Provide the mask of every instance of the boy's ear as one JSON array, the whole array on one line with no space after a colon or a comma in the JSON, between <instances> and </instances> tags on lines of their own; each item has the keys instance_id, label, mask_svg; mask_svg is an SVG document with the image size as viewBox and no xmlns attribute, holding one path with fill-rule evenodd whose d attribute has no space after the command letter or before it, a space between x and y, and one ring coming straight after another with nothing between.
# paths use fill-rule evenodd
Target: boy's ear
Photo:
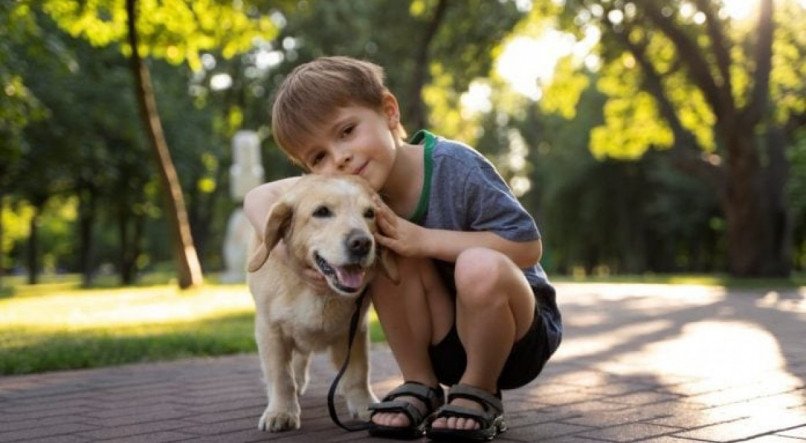
<instances>
[{"instance_id":1,"label":"boy's ear","mask_svg":"<svg viewBox=\"0 0 806 443\"><path fill-rule=\"evenodd\" d=\"M396 128L400 123L400 116L399 105L394 95L389 92L385 92L383 97L382 106L383 112L387 119L390 129Z\"/></svg>"}]
</instances>

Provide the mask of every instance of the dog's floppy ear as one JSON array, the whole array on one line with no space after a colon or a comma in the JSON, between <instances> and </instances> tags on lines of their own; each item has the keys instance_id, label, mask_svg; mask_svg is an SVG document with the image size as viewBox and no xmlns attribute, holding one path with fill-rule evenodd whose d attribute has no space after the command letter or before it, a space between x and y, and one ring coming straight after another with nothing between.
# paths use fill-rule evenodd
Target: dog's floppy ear
<instances>
[{"instance_id":1,"label":"dog's floppy ear","mask_svg":"<svg viewBox=\"0 0 806 443\"><path fill-rule=\"evenodd\" d=\"M266 261L271 251L283 236L289 224L293 214L293 208L289 201L281 200L272 207L267 218L263 236L263 242L257 248L255 252L250 259L248 265L248 272L256 272Z\"/></svg>"},{"instance_id":2,"label":"dog's floppy ear","mask_svg":"<svg viewBox=\"0 0 806 443\"><path fill-rule=\"evenodd\" d=\"M394 284L398 284L400 282L400 278L395 253L391 250L384 247L379 247L379 255L381 267L384 273Z\"/></svg>"}]
</instances>

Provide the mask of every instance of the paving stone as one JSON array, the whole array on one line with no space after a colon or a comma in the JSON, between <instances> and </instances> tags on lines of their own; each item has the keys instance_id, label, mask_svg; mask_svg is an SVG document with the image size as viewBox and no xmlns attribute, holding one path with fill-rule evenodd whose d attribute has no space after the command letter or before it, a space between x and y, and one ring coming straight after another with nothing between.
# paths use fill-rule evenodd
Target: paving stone
<instances>
[{"instance_id":1,"label":"paving stone","mask_svg":"<svg viewBox=\"0 0 806 443\"><path fill-rule=\"evenodd\" d=\"M95 429L95 427L81 423L63 423L50 426L44 426L33 428L20 429L15 431L5 432L0 432L0 441L5 442L11 442L25 440L29 441L42 439L46 437L54 437L84 431Z\"/></svg>"},{"instance_id":2,"label":"paving stone","mask_svg":"<svg viewBox=\"0 0 806 443\"><path fill-rule=\"evenodd\" d=\"M747 442L758 443L797 443L799 440L774 434L771 435L766 435L749 439L750 440L743 440Z\"/></svg>"},{"instance_id":3,"label":"paving stone","mask_svg":"<svg viewBox=\"0 0 806 443\"><path fill-rule=\"evenodd\" d=\"M736 441L784 431L806 425L806 416L799 414L782 414L771 414L773 415L759 414L748 418L673 434L677 436L721 442Z\"/></svg>"},{"instance_id":4,"label":"paving stone","mask_svg":"<svg viewBox=\"0 0 806 443\"><path fill-rule=\"evenodd\" d=\"M680 430L679 428L674 428L644 423L633 423L600 429L586 433L579 434L580 436L618 442L627 442L659 437L659 436L668 435Z\"/></svg>"},{"instance_id":5,"label":"paving stone","mask_svg":"<svg viewBox=\"0 0 806 443\"><path fill-rule=\"evenodd\" d=\"M563 423L555 422L547 422L549 423L530 424L522 426L510 428L505 434L507 438L523 441L529 441L533 442L554 437L579 434L592 429L590 427Z\"/></svg>"},{"instance_id":6,"label":"paving stone","mask_svg":"<svg viewBox=\"0 0 806 443\"><path fill-rule=\"evenodd\" d=\"M782 436L802 439L806 440L806 426L798 427L777 433Z\"/></svg>"},{"instance_id":7,"label":"paving stone","mask_svg":"<svg viewBox=\"0 0 806 443\"><path fill-rule=\"evenodd\" d=\"M115 443L159 443L176 442L190 439L194 436L172 431L161 431L157 432L135 435L127 437L116 437L114 440Z\"/></svg>"},{"instance_id":8,"label":"paving stone","mask_svg":"<svg viewBox=\"0 0 806 443\"><path fill-rule=\"evenodd\" d=\"M90 431L78 432L77 435L99 440L110 439L117 439L162 431L176 430L189 425L181 420L165 420L163 421L155 421L137 424L133 424L125 426L110 426Z\"/></svg>"},{"instance_id":9,"label":"paving stone","mask_svg":"<svg viewBox=\"0 0 806 443\"><path fill-rule=\"evenodd\" d=\"M668 404L661 407L639 407L613 411L597 411L594 413L581 414L580 416L563 420L563 422L568 423L584 425L599 428L603 428L624 425L641 422L647 422L654 419L669 417L675 412L669 410ZM653 424L659 424L654 421Z\"/></svg>"},{"instance_id":10,"label":"paving stone","mask_svg":"<svg viewBox=\"0 0 806 443\"><path fill-rule=\"evenodd\" d=\"M695 286L557 284L566 328L563 345L536 380L517 390L504 392L505 416L510 428L497 442L578 442L643 440L664 443L743 440L792 443L806 440L806 344L801 337L806 318L806 304L763 304L764 294L747 291L735 293ZM257 421L267 403L257 356L250 354L20 376L0 377L0 441L84 442L106 439L137 442L185 441L196 442L389 442L368 436L367 432L347 433L335 427L327 414L326 393L336 372L325 355L313 357L309 390L301 399L302 429L272 434L257 430ZM403 381L392 357L385 345L372 345L372 387L379 398ZM336 403L341 417L347 416L341 398Z\"/></svg>"}]
</instances>

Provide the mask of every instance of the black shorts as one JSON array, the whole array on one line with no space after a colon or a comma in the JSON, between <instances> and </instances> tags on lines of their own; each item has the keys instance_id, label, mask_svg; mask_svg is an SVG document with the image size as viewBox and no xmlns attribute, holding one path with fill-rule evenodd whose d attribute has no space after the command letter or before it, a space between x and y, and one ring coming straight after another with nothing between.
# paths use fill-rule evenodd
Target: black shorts
<instances>
[{"instance_id":1,"label":"black shorts","mask_svg":"<svg viewBox=\"0 0 806 443\"><path fill-rule=\"evenodd\" d=\"M562 325L561 316L556 303L556 294L554 288L547 284L532 287L536 299L534 320L526 334L514 344L497 383L499 389L514 389L529 383L538 376L546 362L559 346L562 334ZM447 336L439 343L429 347L429 354L434 371L440 383L450 386L458 383L465 370L466 364L466 354L458 336L455 323Z\"/></svg>"}]
</instances>

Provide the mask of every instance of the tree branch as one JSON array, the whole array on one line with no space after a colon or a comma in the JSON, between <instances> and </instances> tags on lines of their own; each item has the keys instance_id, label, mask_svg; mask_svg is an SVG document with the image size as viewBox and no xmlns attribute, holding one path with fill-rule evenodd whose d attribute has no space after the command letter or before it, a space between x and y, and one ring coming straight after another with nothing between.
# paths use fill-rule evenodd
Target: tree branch
<instances>
[{"instance_id":1,"label":"tree branch","mask_svg":"<svg viewBox=\"0 0 806 443\"><path fill-rule=\"evenodd\" d=\"M725 184L722 177L723 172L719 166L705 160L693 134L684 127L676 112L675 107L667 95L662 84L661 77L646 55L646 43L635 44L628 38L629 28L625 26L624 32L617 31L611 22L605 18L605 21L610 28L611 33L616 36L635 58L642 70L643 76L643 89L653 95L658 102L661 114L671 127L674 135L675 141L672 148L673 161L679 168L696 174L721 191Z\"/></svg>"},{"instance_id":2,"label":"tree branch","mask_svg":"<svg viewBox=\"0 0 806 443\"><path fill-rule=\"evenodd\" d=\"M772 48L774 25L772 19L772 0L761 0L757 34L758 38L756 45L755 67L753 88L747 105L741 114L741 124L746 127L751 127L758 123L766 110L769 99L769 81L771 68Z\"/></svg>"},{"instance_id":3,"label":"tree branch","mask_svg":"<svg viewBox=\"0 0 806 443\"><path fill-rule=\"evenodd\" d=\"M706 59L702 55L699 47L668 18L663 16L655 2L650 1L636 3L643 7L649 18L672 42L675 46L679 57L688 67L688 71L692 80L702 91L718 119L724 116L722 98L723 94L710 73Z\"/></svg>"},{"instance_id":4,"label":"tree branch","mask_svg":"<svg viewBox=\"0 0 806 443\"><path fill-rule=\"evenodd\" d=\"M698 8L706 15L706 29L712 45L712 49L716 58L718 68L722 79L721 98L727 111L732 112L735 108L735 104L732 93L732 77L730 71L730 65L731 61L730 56L729 45L719 24L718 17L713 8L712 2L708 0L696 0Z\"/></svg>"}]
</instances>

